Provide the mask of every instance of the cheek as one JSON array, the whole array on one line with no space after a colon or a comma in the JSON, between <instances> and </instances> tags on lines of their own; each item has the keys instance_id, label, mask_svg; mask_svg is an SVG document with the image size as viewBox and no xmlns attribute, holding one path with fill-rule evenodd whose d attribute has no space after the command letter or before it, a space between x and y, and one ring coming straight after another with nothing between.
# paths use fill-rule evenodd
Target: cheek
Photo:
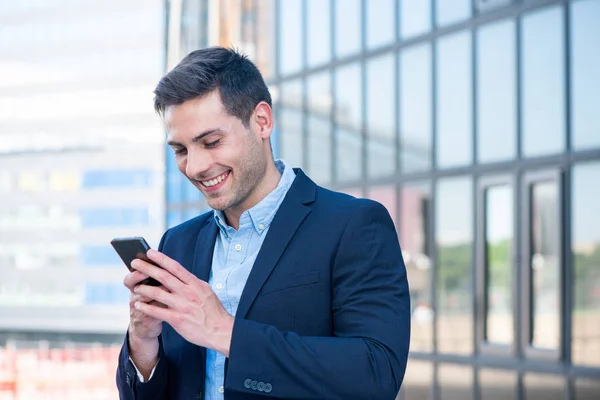
<instances>
[{"instance_id":1,"label":"cheek","mask_svg":"<svg viewBox=\"0 0 600 400\"><path fill-rule=\"evenodd\" d=\"M186 165L187 165L185 156L180 158L176 159L177 166L179 170L182 174L186 175Z\"/></svg>"}]
</instances>

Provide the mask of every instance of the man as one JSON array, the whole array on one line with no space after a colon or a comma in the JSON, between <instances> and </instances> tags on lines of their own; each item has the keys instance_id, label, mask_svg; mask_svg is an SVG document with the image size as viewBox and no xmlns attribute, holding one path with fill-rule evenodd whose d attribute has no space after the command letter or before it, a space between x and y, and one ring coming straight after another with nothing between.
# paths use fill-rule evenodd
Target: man
<instances>
[{"instance_id":1,"label":"man","mask_svg":"<svg viewBox=\"0 0 600 400\"><path fill-rule=\"evenodd\" d=\"M125 276L124 285L131 290L130 324L119 359L117 383L121 399L358 399L363 400L394 399L403 379L408 353L410 328L409 297L405 268L392 220L384 207L376 202L329 191L316 185L301 171L273 158L270 145L273 122L270 94L257 68L246 57L225 48L211 48L192 52L160 81L155 91L155 108L164 120L179 170L200 190L213 210L166 231L157 250L147 253L162 269L135 259L135 271ZM159 288L138 283L151 276L163 284Z\"/></svg>"}]
</instances>

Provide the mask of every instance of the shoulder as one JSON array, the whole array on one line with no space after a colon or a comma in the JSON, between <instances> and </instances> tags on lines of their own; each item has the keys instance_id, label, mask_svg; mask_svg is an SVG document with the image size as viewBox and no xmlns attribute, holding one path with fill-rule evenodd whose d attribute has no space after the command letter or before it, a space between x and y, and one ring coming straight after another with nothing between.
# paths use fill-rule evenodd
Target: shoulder
<instances>
[{"instance_id":1,"label":"shoulder","mask_svg":"<svg viewBox=\"0 0 600 400\"><path fill-rule=\"evenodd\" d=\"M374 200L366 198L359 198L343 193L335 191L318 186L315 207L323 210L337 217L344 215L352 216L361 215L366 215L389 216L388 210L380 203Z\"/></svg>"},{"instance_id":2,"label":"shoulder","mask_svg":"<svg viewBox=\"0 0 600 400\"><path fill-rule=\"evenodd\" d=\"M213 212L212 210L191 219L183 222L177 225L166 230L163 236L162 241L167 241L168 239L175 238L189 237L196 236L198 232L206 223L210 221L210 218L213 218Z\"/></svg>"}]
</instances>

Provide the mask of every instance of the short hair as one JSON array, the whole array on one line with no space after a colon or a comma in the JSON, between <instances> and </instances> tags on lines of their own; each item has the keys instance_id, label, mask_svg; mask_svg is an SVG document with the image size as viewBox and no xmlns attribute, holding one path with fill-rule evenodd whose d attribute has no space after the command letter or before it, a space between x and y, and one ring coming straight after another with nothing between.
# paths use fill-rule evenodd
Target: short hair
<instances>
[{"instance_id":1,"label":"short hair","mask_svg":"<svg viewBox=\"0 0 600 400\"><path fill-rule=\"evenodd\" d=\"M210 47L193 51L185 57L169 72L160 80L154 91L154 108L159 115L163 116L168 106L181 104L188 100L198 98L218 89L222 102L227 113L240 119L244 125L248 126L250 118L257 104L263 101L272 106L271 95L258 68L244 55L235 50L222 47Z\"/></svg>"}]
</instances>

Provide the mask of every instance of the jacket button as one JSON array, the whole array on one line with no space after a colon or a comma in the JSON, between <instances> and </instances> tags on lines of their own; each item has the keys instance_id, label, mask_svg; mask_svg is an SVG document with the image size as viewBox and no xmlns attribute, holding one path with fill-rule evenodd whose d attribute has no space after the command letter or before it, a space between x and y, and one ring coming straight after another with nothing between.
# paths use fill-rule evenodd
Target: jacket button
<instances>
[{"instance_id":1,"label":"jacket button","mask_svg":"<svg viewBox=\"0 0 600 400\"><path fill-rule=\"evenodd\" d=\"M246 379L244 382L244 387L248 389L251 387L252 380L250 379Z\"/></svg>"},{"instance_id":2,"label":"jacket button","mask_svg":"<svg viewBox=\"0 0 600 400\"><path fill-rule=\"evenodd\" d=\"M254 390L256 390L258 382L259 381L253 380L250 385L250 388Z\"/></svg>"},{"instance_id":3,"label":"jacket button","mask_svg":"<svg viewBox=\"0 0 600 400\"><path fill-rule=\"evenodd\" d=\"M264 391L265 393L269 393L271 392L273 388L271 384L270 383L266 383L264 386Z\"/></svg>"}]
</instances>

